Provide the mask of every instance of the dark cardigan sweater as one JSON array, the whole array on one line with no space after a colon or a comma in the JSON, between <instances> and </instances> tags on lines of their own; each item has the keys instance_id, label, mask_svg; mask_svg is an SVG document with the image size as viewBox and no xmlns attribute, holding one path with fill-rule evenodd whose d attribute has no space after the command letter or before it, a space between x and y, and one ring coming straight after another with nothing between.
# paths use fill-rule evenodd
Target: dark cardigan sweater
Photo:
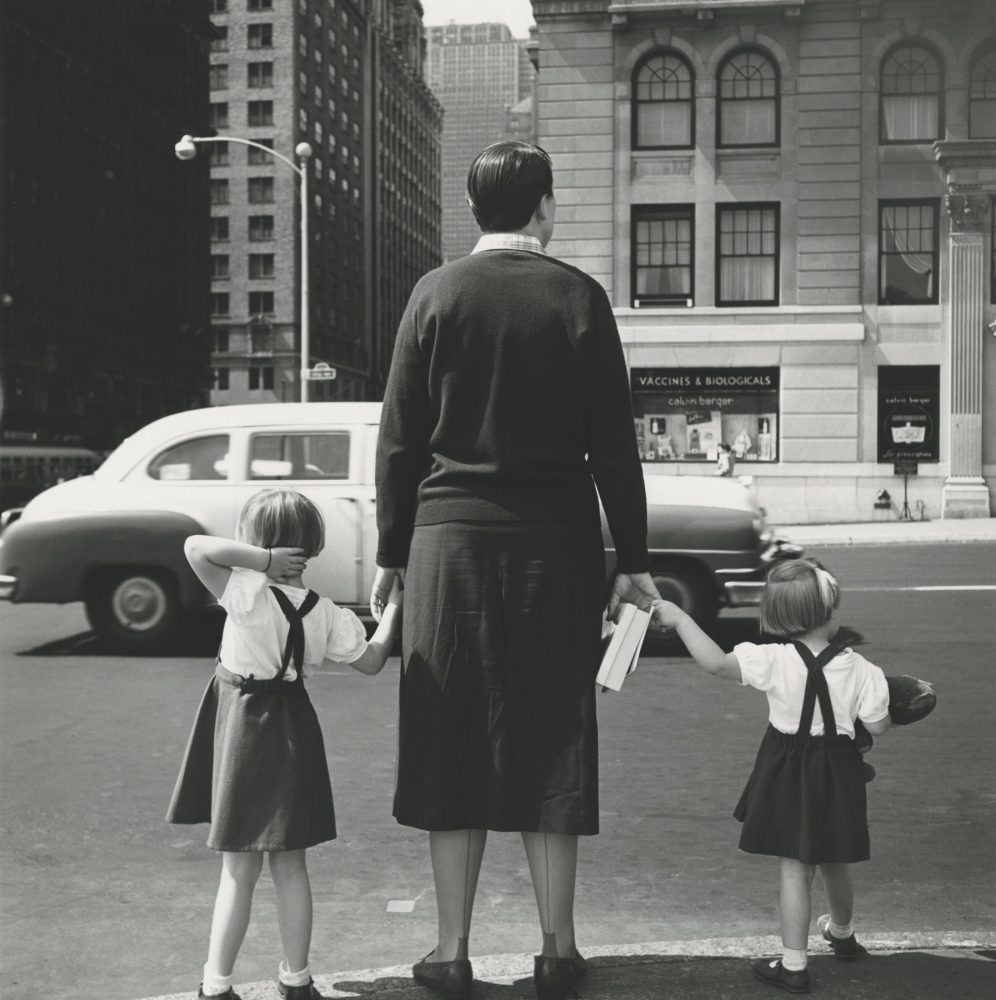
<instances>
[{"instance_id":1,"label":"dark cardigan sweater","mask_svg":"<svg viewBox=\"0 0 996 1000\"><path fill-rule=\"evenodd\" d=\"M583 272L550 256L520 250L488 250L457 260L425 275L414 288L399 328L383 406L377 452L378 566L405 566L414 526L451 521L511 520L598 526L600 495L617 552L618 572L648 571L646 496L635 434L625 360L610 303L601 285Z\"/></svg>"}]
</instances>

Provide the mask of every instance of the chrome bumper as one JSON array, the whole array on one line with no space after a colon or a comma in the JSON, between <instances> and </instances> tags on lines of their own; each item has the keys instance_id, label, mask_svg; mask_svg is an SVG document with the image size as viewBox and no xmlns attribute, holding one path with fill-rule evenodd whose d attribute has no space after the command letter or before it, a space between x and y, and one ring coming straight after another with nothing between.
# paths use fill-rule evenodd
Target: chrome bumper
<instances>
[{"instance_id":1,"label":"chrome bumper","mask_svg":"<svg viewBox=\"0 0 996 1000\"><path fill-rule=\"evenodd\" d=\"M0 600L12 600L16 589L17 578L12 576L0 575Z\"/></svg>"},{"instance_id":2,"label":"chrome bumper","mask_svg":"<svg viewBox=\"0 0 996 1000\"><path fill-rule=\"evenodd\" d=\"M758 580L732 580L724 581L723 585L728 607L745 607L758 606L760 599L760 595L765 585L765 579ZM779 561L802 557L803 547L780 537L775 537L770 544L761 555L761 562L766 570Z\"/></svg>"}]
</instances>

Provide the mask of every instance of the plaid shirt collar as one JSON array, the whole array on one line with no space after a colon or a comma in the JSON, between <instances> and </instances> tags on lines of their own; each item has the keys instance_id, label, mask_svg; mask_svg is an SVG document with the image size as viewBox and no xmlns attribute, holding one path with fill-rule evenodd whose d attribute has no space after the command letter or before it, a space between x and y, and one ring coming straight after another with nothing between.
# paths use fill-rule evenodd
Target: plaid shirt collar
<instances>
[{"instance_id":1,"label":"plaid shirt collar","mask_svg":"<svg viewBox=\"0 0 996 1000\"><path fill-rule=\"evenodd\" d=\"M474 254L484 251L493 250L513 250L528 251L546 255L546 251L538 239L532 236L514 233L485 233L480 237L472 252Z\"/></svg>"}]
</instances>

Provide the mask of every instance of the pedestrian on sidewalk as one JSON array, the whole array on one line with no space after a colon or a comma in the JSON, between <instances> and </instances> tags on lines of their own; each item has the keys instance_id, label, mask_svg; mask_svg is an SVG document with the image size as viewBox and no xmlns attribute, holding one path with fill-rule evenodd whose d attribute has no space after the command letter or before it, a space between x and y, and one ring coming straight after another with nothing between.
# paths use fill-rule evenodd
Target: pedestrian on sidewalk
<instances>
[{"instance_id":1,"label":"pedestrian on sidewalk","mask_svg":"<svg viewBox=\"0 0 996 1000\"><path fill-rule=\"evenodd\" d=\"M202 699L167 815L169 823L210 823L207 847L222 853L222 872L214 908L208 952L198 996L240 1000L232 987L233 967L247 931L254 890L267 853L275 891L283 956L278 973L279 993L287 1000L322 1000L311 978L309 959L313 909L305 849L336 837L332 794L322 732L303 679L325 662L348 664L365 675L380 672L395 643L402 597L397 585L391 589L381 621L370 642L357 615L308 589L301 579L308 560L324 548L325 530L321 511L307 498L291 489L269 489L250 497L239 518L238 541L196 534L186 540L185 553L194 572L227 613L215 672Z\"/></svg>"},{"instance_id":2,"label":"pedestrian on sidewalk","mask_svg":"<svg viewBox=\"0 0 996 1000\"><path fill-rule=\"evenodd\" d=\"M718 447L717 458L717 467L715 475L723 477L732 477L734 472L735 462L731 446L725 442L721 442Z\"/></svg>"},{"instance_id":3,"label":"pedestrian on sidewalk","mask_svg":"<svg viewBox=\"0 0 996 1000\"><path fill-rule=\"evenodd\" d=\"M853 934L853 864L870 858L864 770L854 738L858 718L871 734L883 734L890 726L888 685L882 670L851 650L833 644L840 593L838 582L829 572L808 559L779 562L771 570L759 604L761 631L792 642L768 644L739 643L727 654L676 605L662 600L654 605L654 624L676 630L691 655L708 673L765 691L769 706L769 723L751 774L734 814L743 824L739 848L749 853L778 856L780 864L780 914L783 957L755 962L752 969L759 980L797 994L810 991L807 946L811 914L811 887L817 866L823 878L830 910L817 920L818 929L840 959L854 959L864 952Z\"/></svg>"},{"instance_id":4,"label":"pedestrian on sidewalk","mask_svg":"<svg viewBox=\"0 0 996 1000\"><path fill-rule=\"evenodd\" d=\"M395 815L400 823L428 832L439 918L436 947L412 969L416 980L455 1000L470 998L473 978L468 941L476 888L488 830L521 833L539 910L543 946L533 965L540 1000L567 997L585 967L576 947L573 909L579 836L598 833L597 740L595 698L606 575L598 505L600 495L618 556L608 611L613 616L622 598L648 607L658 595L649 573L646 500L623 351L609 300L597 280L545 253L556 215L549 154L532 144L505 140L485 148L469 169L468 200L483 234L473 253L426 274L416 285L400 325L385 395L377 451L378 570L371 599L374 613L402 572L406 590Z\"/></svg>"}]
</instances>

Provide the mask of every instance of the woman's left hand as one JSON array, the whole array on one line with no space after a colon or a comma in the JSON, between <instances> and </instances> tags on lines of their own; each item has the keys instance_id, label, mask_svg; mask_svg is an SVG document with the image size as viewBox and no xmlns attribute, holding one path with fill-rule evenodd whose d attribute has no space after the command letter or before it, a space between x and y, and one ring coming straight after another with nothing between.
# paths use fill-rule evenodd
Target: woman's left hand
<instances>
[{"instance_id":1,"label":"woman's left hand","mask_svg":"<svg viewBox=\"0 0 996 1000\"><path fill-rule=\"evenodd\" d=\"M376 622L380 622L396 581L403 586L405 573L404 567L394 568L378 567L375 576L371 592L370 602L371 614Z\"/></svg>"}]
</instances>

